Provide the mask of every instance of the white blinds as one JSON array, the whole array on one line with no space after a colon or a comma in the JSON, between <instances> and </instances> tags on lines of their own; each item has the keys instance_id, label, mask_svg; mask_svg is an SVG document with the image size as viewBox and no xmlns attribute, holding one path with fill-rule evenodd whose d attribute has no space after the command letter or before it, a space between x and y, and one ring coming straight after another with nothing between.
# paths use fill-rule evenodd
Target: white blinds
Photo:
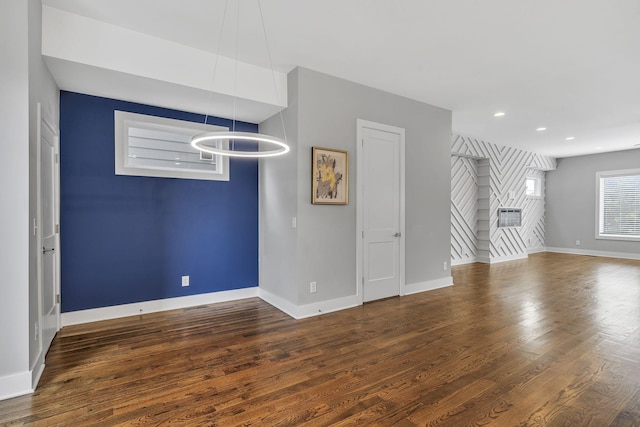
<instances>
[{"instance_id":1,"label":"white blinds","mask_svg":"<svg viewBox=\"0 0 640 427\"><path fill-rule=\"evenodd\" d=\"M607 235L632 236L640 236L640 170L635 174L612 176L600 176L600 233Z\"/></svg>"}]
</instances>

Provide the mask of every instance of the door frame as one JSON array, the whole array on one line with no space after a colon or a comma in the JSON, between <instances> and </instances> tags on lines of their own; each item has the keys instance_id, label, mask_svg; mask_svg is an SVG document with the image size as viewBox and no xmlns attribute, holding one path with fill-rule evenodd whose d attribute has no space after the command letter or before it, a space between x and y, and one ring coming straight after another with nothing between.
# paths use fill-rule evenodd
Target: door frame
<instances>
[{"instance_id":1,"label":"door frame","mask_svg":"<svg viewBox=\"0 0 640 427\"><path fill-rule=\"evenodd\" d=\"M356 152L356 257L356 283L357 293L362 304L364 301L364 279L363 268L364 270L363 247L364 224L363 215L364 200L363 185L364 129L371 129L395 134L399 135L400 147L400 160L399 171L400 177L399 226L401 235L399 239L399 284L398 295L405 295L405 129L398 127L361 119L357 119Z\"/></svg>"},{"instance_id":2,"label":"door frame","mask_svg":"<svg viewBox=\"0 0 640 427\"><path fill-rule=\"evenodd\" d=\"M43 320L42 318L43 296L43 277L42 264L43 258L42 251L39 249L43 247L42 220L42 188L41 184L42 170L41 164L42 160L42 152L41 148L42 140L42 125L47 126L52 134L53 138L55 156L54 165L54 204L55 244L56 251L55 258L55 274L53 279L55 283L55 294L57 299L56 306L56 328L58 332L61 328L60 277L60 231L59 227L60 221L60 174L59 151L59 131L53 120L46 114L43 111L41 103L37 103L37 148L36 152L37 162L37 170L36 174L37 186L37 207L35 228L38 242L37 272L38 290L38 319L39 331L38 331L40 351L46 352L49 349L42 349L42 342Z\"/></svg>"}]
</instances>

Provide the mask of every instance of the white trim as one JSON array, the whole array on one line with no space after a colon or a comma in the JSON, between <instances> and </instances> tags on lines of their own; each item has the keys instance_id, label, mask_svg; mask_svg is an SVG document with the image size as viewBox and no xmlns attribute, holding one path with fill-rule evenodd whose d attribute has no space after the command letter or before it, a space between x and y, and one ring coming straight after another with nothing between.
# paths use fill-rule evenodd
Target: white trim
<instances>
[{"instance_id":1,"label":"white trim","mask_svg":"<svg viewBox=\"0 0 640 427\"><path fill-rule=\"evenodd\" d=\"M524 254L518 254L500 257L491 257L489 261L490 264L498 263L528 258L528 254L526 253L522 253Z\"/></svg>"},{"instance_id":2,"label":"white trim","mask_svg":"<svg viewBox=\"0 0 640 427\"><path fill-rule=\"evenodd\" d=\"M600 234L595 237L596 240L625 241L631 241L636 242L640 241L640 236L618 235L604 234Z\"/></svg>"},{"instance_id":3,"label":"white trim","mask_svg":"<svg viewBox=\"0 0 640 427\"><path fill-rule=\"evenodd\" d=\"M33 336L36 342L38 354L43 354L42 342L43 322L42 316L43 306L43 273L42 269L43 253L39 248L44 248L43 242L42 223L42 125L43 121L42 106L39 101L37 104L37 118L36 131L37 135L36 160L36 226L37 228L35 233L37 245L36 254L37 252L36 263L37 301L37 312L35 329L37 337ZM30 338L32 333L29 333Z\"/></svg>"},{"instance_id":4,"label":"white trim","mask_svg":"<svg viewBox=\"0 0 640 427\"><path fill-rule=\"evenodd\" d=\"M362 161L363 155L363 132L364 128L369 128L385 132L396 134L400 136L400 211L399 226L400 230L399 253L399 272L400 276L399 283L398 295L404 295L405 283L405 168L405 129L398 127L387 125L361 119L356 119L357 132L356 139L356 283L357 295L361 305L364 301L363 264L363 229L364 225L362 220L363 181L362 173L363 169Z\"/></svg>"},{"instance_id":5,"label":"white trim","mask_svg":"<svg viewBox=\"0 0 640 427\"><path fill-rule=\"evenodd\" d=\"M46 353L41 351L40 353L30 372L31 372L31 380L32 390L36 389L42 374L45 368L45 357Z\"/></svg>"},{"instance_id":6,"label":"white trim","mask_svg":"<svg viewBox=\"0 0 640 427\"><path fill-rule=\"evenodd\" d=\"M148 313L164 311L196 306L200 305L231 301L249 298L258 297L258 287L250 287L241 289L223 291L179 297L156 300L91 309L62 313L62 322L63 326L87 323Z\"/></svg>"},{"instance_id":7,"label":"white trim","mask_svg":"<svg viewBox=\"0 0 640 427\"><path fill-rule=\"evenodd\" d=\"M43 136L42 125L44 124L52 135L53 139L54 162L53 166L54 206L54 228L58 227L54 232L55 265L54 288L55 299L60 293L60 262L61 258L59 226L60 222L60 191L59 130L53 119L43 112L41 103L37 103L37 148L36 153L37 170L36 175L37 185L37 211L36 215L38 247L44 247L42 231L42 141ZM40 358L43 359L50 347L51 342L47 347L43 349L43 301L44 281L42 268L43 254L38 250L37 262L38 306L37 320L38 324L38 341ZM56 334L61 328L61 320L60 303L56 300L55 306ZM41 370L34 380L33 386L34 390L42 373ZM41 360L42 365L39 369L44 370L44 360Z\"/></svg>"},{"instance_id":8,"label":"white trim","mask_svg":"<svg viewBox=\"0 0 640 427\"><path fill-rule=\"evenodd\" d=\"M525 194L526 198L531 199L541 199L543 198L542 193L542 177L537 176L533 176L527 175L525 179L526 180L531 180L535 182L534 189L534 194L532 195Z\"/></svg>"},{"instance_id":9,"label":"white trim","mask_svg":"<svg viewBox=\"0 0 640 427\"><path fill-rule=\"evenodd\" d=\"M57 126L56 128L55 137L55 152L56 160L54 165L55 169L55 223L57 228L55 241L56 253L55 261L56 261L55 269L56 275L55 279L56 283L55 287L56 297L56 303L57 331L60 331L62 326L61 319L61 264L62 254L60 240L60 157L60 138Z\"/></svg>"},{"instance_id":10,"label":"white trim","mask_svg":"<svg viewBox=\"0 0 640 427\"><path fill-rule=\"evenodd\" d=\"M30 371L26 371L15 374L8 375L0 377L0 400L8 399L19 396L33 393L32 382L32 374Z\"/></svg>"},{"instance_id":11,"label":"white trim","mask_svg":"<svg viewBox=\"0 0 640 427\"><path fill-rule=\"evenodd\" d=\"M258 297L269 304L286 314L295 319L297 319L297 312L298 306L292 302L289 301L281 297L267 291L259 287L258 292Z\"/></svg>"},{"instance_id":12,"label":"white trim","mask_svg":"<svg viewBox=\"0 0 640 427\"><path fill-rule=\"evenodd\" d=\"M226 127L206 124L122 111L114 110L114 136L115 174L120 175L204 180L223 181L229 181L230 177L229 164L229 157L216 154L216 172L202 169L193 169L153 166L148 167L128 165L129 154L129 127L135 127L163 131L190 137L206 132L225 132L230 130ZM185 148L192 150L194 155L199 154L196 149L187 144ZM221 147L228 150L228 141L223 141Z\"/></svg>"},{"instance_id":13,"label":"white trim","mask_svg":"<svg viewBox=\"0 0 640 427\"><path fill-rule=\"evenodd\" d=\"M469 264L473 263L478 262L475 257L472 257L464 259L451 260L450 265L452 266L456 266Z\"/></svg>"},{"instance_id":14,"label":"white trim","mask_svg":"<svg viewBox=\"0 0 640 427\"><path fill-rule=\"evenodd\" d=\"M538 247L536 248L528 248L527 251L528 254L533 254L538 253L545 252L546 249L543 247Z\"/></svg>"},{"instance_id":15,"label":"white trim","mask_svg":"<svg viewBox=\"0 0 640 427\"><path fill-rule=\"evenodd\" d=\"M637 242L640 241L640 236L634 235L614 235L601 233L600 228L601 230L600 224L603 213L603 201L601 191L601 183L602 179L607 178L625 176L635 176L640 175L640 168L631 169L608 171L598 171L596 172L595 219L595 239L600 240L627 241L633 241Z\"/></svg>"},{"instance_id":16,"label":"white trim","mask_svg":"<svg viewBox=\"0 0 640 427\"><path fill-rule=\"evenodd\" d=\"M362 297L358 294L315 303L298 306L287 300L263 289L259 289L258 296L263 300L296 320L334 312L362 305Z\"/></svg>"},{"instance_id":17,"label":"white trim","mask_svg":"<svg viewBox=\"0 0 640 427\"><path fill-rule=\"evenodd\" d=\"M429 291L449 286L453 286L453 278L450 276L439 279L431 280L422 282L414 283L405 285L404 290L404 295L409 295L422 292Z\"/></svg>"},{"instance_id":18,"label":"white trim","mask_svg":"<svg viewBox=\"0 0 640 427\"><path fill-rule=\"evenodd\" d=\"M546 247L545 252L560 253L593 256L612 258L629 259L636 260L640 260L640 254L634 253L615 252L603 251L587 250L568 248Z\"/></svg>"}]
</instances>

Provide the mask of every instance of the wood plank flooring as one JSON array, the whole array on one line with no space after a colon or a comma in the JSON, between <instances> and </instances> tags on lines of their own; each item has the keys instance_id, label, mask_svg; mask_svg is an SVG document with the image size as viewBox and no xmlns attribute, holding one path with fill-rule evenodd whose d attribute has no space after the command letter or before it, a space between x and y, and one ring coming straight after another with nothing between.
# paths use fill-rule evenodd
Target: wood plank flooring
<instances>
[{"instance_id":1,"label":"wood plank flooring","mask_svg":"<svg viewBox=\"0 0 640 427\"><path fill-rule=\"evenodd\" d=\"M640 426L640 261L544 253L522 260L493 265L475 264L453 268L455 286L425 293L373 302L353 309L295 321L257 298L64 328L54 340L40 385L35 394L0 402L0 424L47 426L177 425L342 426L363 425L436 426Z\"/></svg>"}]
</instances>

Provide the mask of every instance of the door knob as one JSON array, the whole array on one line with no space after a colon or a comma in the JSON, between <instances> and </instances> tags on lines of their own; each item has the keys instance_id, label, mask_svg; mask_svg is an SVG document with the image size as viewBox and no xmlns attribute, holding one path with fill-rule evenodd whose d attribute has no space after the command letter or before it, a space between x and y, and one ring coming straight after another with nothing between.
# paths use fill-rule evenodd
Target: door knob
<instances>
[{"instance_id":1,"label":"door knob","mask_svg":"<svg viewBox=\"0 0 640 427\"><path fill-rule=\"evenodd\" d=\"M396 238L401 236L401 233L397 232L394 234L394 238L395 236Z\"/></svg>"},{"instance_id":2,"label":"door knob","mask_svg":"<svg viewBox=\"0 0 640 427\"><path fill-rule=\"evenodd\" d=\"M45 254L49 252L54 252L55 250L55 248L46 249L43 245L42 252L44 254Z\"/></svg>"}]
</instances>

